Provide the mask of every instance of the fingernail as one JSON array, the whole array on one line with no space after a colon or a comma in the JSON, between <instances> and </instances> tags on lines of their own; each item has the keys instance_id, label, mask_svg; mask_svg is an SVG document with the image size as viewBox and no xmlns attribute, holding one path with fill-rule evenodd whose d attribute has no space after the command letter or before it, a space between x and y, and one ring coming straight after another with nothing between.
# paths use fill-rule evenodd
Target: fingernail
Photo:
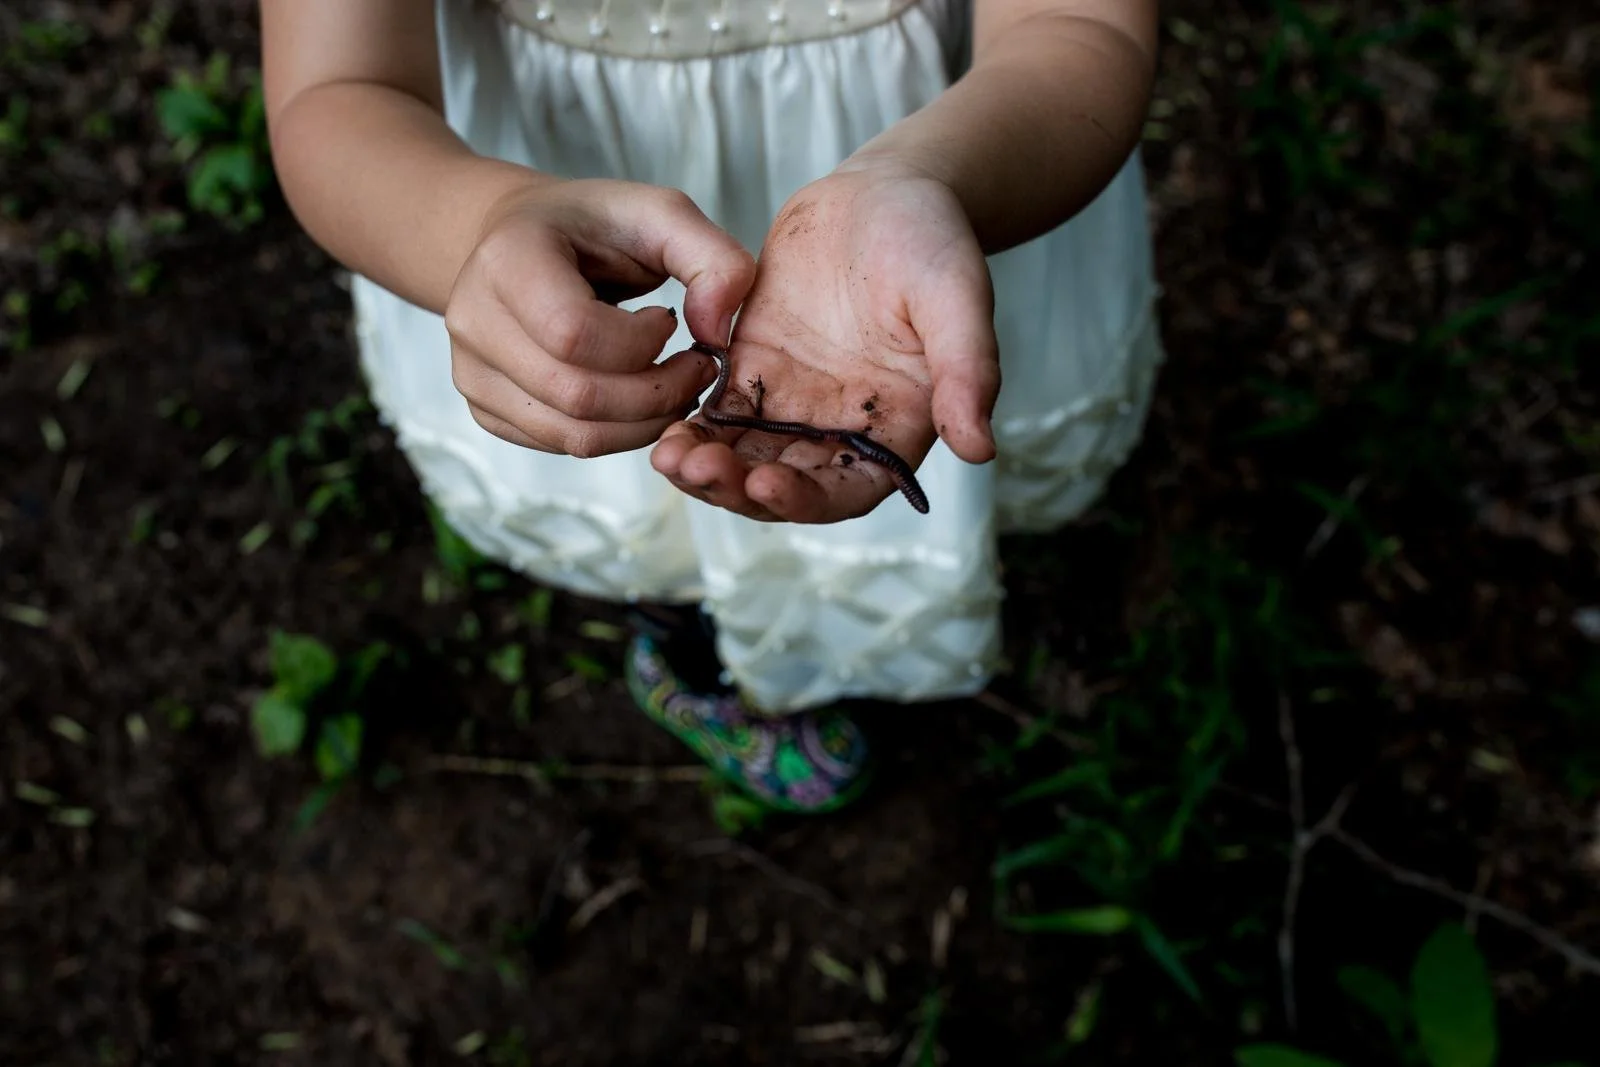
<instances>
[{"instance_id":1,"label":"fingernail","mask_svg":"<svg viewBox=\"0 0 1600 1067\"><path fill-rule=\"evenodd\" d=\"M675 321L678 319L678 313L675 307L669 305L665 307L665 309L670 317Z\"/></svg>"}]
</instances>

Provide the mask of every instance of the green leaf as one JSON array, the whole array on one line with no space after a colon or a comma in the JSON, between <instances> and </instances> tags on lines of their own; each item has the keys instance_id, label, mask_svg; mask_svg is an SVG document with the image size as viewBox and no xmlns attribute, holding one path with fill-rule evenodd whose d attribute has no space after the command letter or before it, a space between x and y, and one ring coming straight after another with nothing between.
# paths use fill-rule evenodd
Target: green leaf
<instances>
[{"instance_id":1,"label":"green leaf","mask_svg":"<svg viewBox=\"0 0 1600 1067\"><path fill-rule=\"evenodd\" d=\"M1003 881L1021 871L1040 866L1059 863L1073 853L1080 846L1078 835L1064 834L1056 837L1028 844L998 857L993 864L992 873L995 879Z\"/></svg>"},{"instance_id":2,"label":"green leaf","mask_svg":"<svg viewBox=\"0 0 1600 1067\"><path fill-rule=\"evenodd\" d=\"M1008 917L1004 922L1008 927L1026 933L1069 933L1108 936L1122 932L1133 924L1135 917L1128 909L1115 905L1065 910L1046 914Z\"/></svg>"},{"instance_id":3,"label":"green leaf","mask_svg":"<svg viewBox=\"0 0 1600 1067\"><path fill-rule=\"evenodd\" d=\"M360 695L378 669L392 657L399 658L399 654L386 641L372 641L356 654L351 661L349 691L352 697Z\"/></svg>"},{"instance_id":4,"label":"green leaf","mask_svg":"<svg viewBox=\"0 0 1600 1067\"><path fill-rule=\"evenodd\" d=\"M1445 924L1432 935L1419 952L1411 973L1412 1010L1422 1050L1430 1067L1493 1067L1497 1057L1498 1044L1493 987L1487 965L1466 930L1455 924Z\"/></svg>"},{"instance_id":5,"label":"green leaf","mask_svg":"<svg viewBox=\"0 0 1600 1067\"><path fill-rule=\"evenodd\" d=\"M712 816L721 831L732 838L746 831L759 828L765 819L766 810L754 800L731 791L720 791L711 798Z\"/></svg>"},{"instance_id":6,"label":"green leaf","mask_svg":"<svg viewBox=\"0 0 1600 1067\"><path fill-rule=\"evenodd\" d=\"M1408 1010L1404 993L1396 982L1387 975L1370 967L1352 965L1340 969L1336 976L1337 983L1344 993L1374 1016L1383 1026L1391 1041L1398 1047L1403 1043L1407 1022Z\"/></svg>"},{"instance_id":7,"label":"green leaf","mask_svg":"<svg viewBox=\"0 0 1600 1067\"><path fill-rule=\"evenodd\" d=\"M260 163L250 146L234 144L208 149L200 160L190 178L188 187L190 204L195 209L219 216L226 216L232 213L236 199L259 191L261 187Z\"/></svg>"},{"instance_id":8,"label":"green leaf","mask_svg":"<svg viewBox=\"0 0 1600 1067\"><path fill-rule=\"evenodd\" d=\"M576 674L590 681L605 681L609 676L609 671L599 660L581 653L568 653L564 658L565 665Z\"/></svg>"},{"instance_id":9,"label":"green leaf","mask_svg":"<svg viewBox=\"0 0 1600 1067\"><path fill-rule=\"evenodd\" d=\"M286 699L298 705L304 706L332 681L337 672L338 659L329 647L314 637L275 631L271 639L272 668L277 682L277 687Z\"/></svg>"},{"instance_id":10,"label":"green leaf","mask_svg":"<svg viewBox=\"0 0 1600 1067\"><path fill-rule=\"evenodd\" d=\"M197 87L180 86L159 91L156 98L157 118L164 131L171 139L199 138L226 130L228 126L227 116L218 104Z\"/></svg>"},{"instance_id":11,"label":"green leaf","mask_svg":"<svg viewBox=\"0 0 1600 1067\"><path fill-rule=\"evenodd\" d=\"M1163 859L1170 859L1177 855L1183 843L1185 834L1196 809L1215 784L1225 764L1225 759L1218 759L1203 769L1186 784L1182 795L1159 845L1159 856Z\"/></svg>"},{"instance_id":12,"label":"green leaf","mask_svg":"<svg viewBox=\"0 0 1600 1067\"><path fill-rule=\"evenodd\" d=\"M428 513L435 537L437 558L443 569L460 585L466 584L472 572L485 563L485 557L455 530L437 507L429 505Z\"/></svg>"},{"instance_id":13,"label":"green leaf","mask_svg":"<svg viewBox=\"0 0 1600 1067\"><path fill-rule=\"evenodd\" d=\"M341 779L322 783L315 789L297 809L291 823L291 833L297 835L309 829L327 808L345 782Z\"/></svg>"},{"instance_id":14,"label":"green leaf","mask_svg":"<svg viewBox=\"0 0 1600 1067\"><path fill-rule=\"evenodd\" d=\"M359 764L364 725L359 715L344 714L327 719L321 727L314 755L315 764L324 781L335 781L349 776Z\"/></svg>"},{"instance_id":15,"label":"green leaf","mask_svg":"<svg viewBox=\"0 0 1600 1067\"><path fill-rule=\"evenodd\" d=\"M507 644L489 656L488 664L492 673L507 685L517 685L524 679L525 651L521 644Z\"/></svg>"},{"instance_id":16,"label":"green leaf","mask_svg":"<svg viewBox=\"0 0 1600 1067\"><path fill-rule=\"evenodd\" d=\"M548 625L554 600L554 590L541 587L532 592L519 607L519 613L530 626L536 630L545 630Z\"/></svg>"},{"instance_id":17,"label":"green leaf","mask_svg":"<svg viewBox=\"0 0 1600 1067\"><path fill-rule=\"evenodd\" d=\"M1078 996L1072 1012L1063 1028L1064 1042L1067 1047L1074 1047L1084 1044L1092 1036L1100 1015L1100 1007L1103 994L1103 983L1095 979Z\"/></svg>"},{"instance_id":18,"label":"green leaf","mask_svg":"<svg viewBox=\"0 0 1600 1067\"><path fill-rule=\"evenodd\" d=\"M258 751L263 757L270 758L291 753L297 750L302 742L306 727L306 716L303 708L279 689L275 688L259 698L252 709L252 725Z\"/></svg>"},{"instance_id":19,"label":"green leaf","mask_svg":"<svg viewBox=\"0 0 1600 1067\"><path fill-rule=\"evenodd\" d=\"M627 631L621 627L599 620L585 620L579 624L578 631L581 636L592 639L613 642L622 641L627 635Z\"/></svg>"},{"instance_id":20,"label":"green leaf","mask_svg":"<svg viewBox=\"0 0 1600 1067\"><path fill-rule=\"evenodd\" d=\"M1257 1044L1240 1048L1235 1051L1235 1063L1240 1067L1342 1067L1338 1062L1299 1051L1291 1047L1274 1044Z\"/></svg>"},{"instance_id":21,"label":"green leaf","mask_svg":"<svg viewBox=\"0 0 1600 1067\"><path fill-rule=\"evenodd\" d=\"M397 925L399 932L430 949L438 962L447 969L460 971L467 968L468 962L463 954L451 944L423 924L413 919L408 918L400 921Z\"/></svg>"},{"instance_id":22,"label":"green leaf","mask_svg":"<svg viewBox=\"0 0 1600 1067\"><path fill-rule=\"evenodd\" d=\"M259 83L252 82L241 99L239 118L237 128L240 137L244 142L264 148L269 145L263 89Z\"/></svg>"}]
</instances>

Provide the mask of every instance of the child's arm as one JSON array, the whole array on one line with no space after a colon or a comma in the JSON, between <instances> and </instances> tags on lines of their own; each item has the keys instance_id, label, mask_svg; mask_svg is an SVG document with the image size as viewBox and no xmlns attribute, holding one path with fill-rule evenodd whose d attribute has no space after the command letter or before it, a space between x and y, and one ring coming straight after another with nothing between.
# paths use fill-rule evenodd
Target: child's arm
<instances>
[{"instance_id":1,"label":"child's arm","mask_svg":"<svg viewBox=\"0 0 1600 1067\"><path fill-rule=\"evenodd\" d=\"M934 178L954 190L985 250L992 253L1041 235L1073 216L1097 196L1121 168L1140 140L1154 74L1158 32L1158 0L976 0L973 62L970 71L936 101L888 130L856 153L844 168L896 166Z\"/></svg>"},{"instance_id":2,"label":"child's arm","mask_svg":"<svg viewBox=\"0 0 1600 1067\"><path fill-rule=\"evenodd\" d=\"M476 156L444 125L432 0L263 0L261 7L265 94L276 170L293 210L313 238L344 264L424 308L443 313L458 271L470 254L493 204L505 197L532 191L553 180L528 169Z\"/></svg>"},{"instance_id":3,"label":"child's arm","mask_svg":"<svg viewBox=\"0 0 1600 1067\"><path fill-rule=\"evenodd\" d=\"M977 0L974 63L968 74L928 106L885 131L833 172L799 191L780 214L762 250L762 272L742 311L733 350L735 380L762 379L769 417L851 427L870 409L874 439L917 465L939 437L960 459L981 464L997 454L990 419L1001 385L991 283L985 256L1041 235L1075 215L1106 187L1138 143L1153 77L1157 0ZM866 512L894 489L879 465L853 462L848 465L800 440L775 458L731 435L678 426L668 430L653 454L654 465L687 493L750 517L827 523Z\"/></svg>"},{"instance_id":4,"label":"child's arm","mask_svg":"<svg viewBox=\"0 0 1600 1067\"><path fill-rule=\"evenodd\" d=\"M648 445L709 383L713 362L697 354L654 363L677 325L664 308L627 312L596 296L642 295L672 276L686 284L685 314L696 336L720 341L754 274L750 254L678 192L628 182L568 181L476 155L449 130L443 118L433 0L263 0L261 6L266 101L276 169L291 205L310 234L344 264L420 306L443 314L451 337L454 381L485 430L527 447L588 457Z\"/></svg>"}]
</instances>

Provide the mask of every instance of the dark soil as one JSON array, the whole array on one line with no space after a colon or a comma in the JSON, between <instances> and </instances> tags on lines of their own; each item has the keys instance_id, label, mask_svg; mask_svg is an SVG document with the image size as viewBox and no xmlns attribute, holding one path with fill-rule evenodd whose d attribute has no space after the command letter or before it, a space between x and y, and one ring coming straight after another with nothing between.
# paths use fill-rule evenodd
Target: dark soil
<instances>
[{"instance_id":1,"label":"dark soil","mask_svg":"<svg viewBox=\"0 0 1600 1067\"><path fill-rule=\"evenodd\" d=\"M190 211L182 165L154 118L154 93L217 52L254 67L253 4L24 1L0 13L0 100L28 105L0 146L0 295L7 294L0 386L0 1063L637 1064L934 1063L1010 1062L1058 1043L1084 989L1105 987L1099 1023L1068 1063L1224 1064L1240 1041L1286 1035L1276 948L1290 832L1279 700L1299 717L1308 822L1358 782L1344 827L1389 860L1526 917L1592 953L1600 946L1595 785L1600 783L1600 650L1579 623L1600 604L1600 407L1594 361L1600 20L1576 6L1481 0L1459 6L1456 25L1340 60L1379 95L1341 90L1340 71L1293 51L1281 76L1266 61L1279 23L1231 3L1178 3L1148 149L1169 360L1146 441L1096 513L1066 532L1009 545L1008 637L1018 669L981 702L865 710L888 755L881 781L861 806L822 821L779 820L729 839L680 748L634 712L619 679L618 608L535 589L490 567L453 579L410 471L370 412L360 407L274 476L273 443L362 392L339 273L269 193L262 220L237 227ZM1051 712L1072 737L1096 733L1108 694L1176 691L1128 658L1132 636L1190 609L1203 647L1213 624L1182 560L1192 545L1219 546L1251 575L1282 575L1311 645L1348 658L1333 696L1305 680L1321 667L1246 670L1229 685L1241 742L1197 818L1208 840L1153 873L1144 901L1188 953L1207 1000L1194 1006L1131 940L1013 932L990 869L1001 849L1050 832L1059 812L1018 810L1000 799L1069 757L1051 739L1017 753L1012 774L988 757L1017 741L1019 719ZM1496 974L1507 1063L1592 1056L1600 981L1494 916L1395 880L1330 839L1312 852L1296 931L1304 1043L1366 1064L1332 974L1348 961L1404 970L1434 924L1466 916ZM315 635L344 656L382 639L406 655L368 691L362 772L326 800L312 758L262 759L249 729L275 629ZM293 538L329 463L346 463L355 496ZM437 759L449 755L574 769L543 782ZM1390 6L1350 2L1339 35L1393 24ZM1083 887L1042 877L1015 890L1042 910ZM1298 144L1335 145L1341 168L1292 162ZM83 27L64 44L23 32L47 19ZM520 681L487 662L509 644L526 650ZM1223 619L1254 619L1258 604L1222 596ZM1531 277L1551 287L1482 309Z\"/></svg>"}]
</instances>

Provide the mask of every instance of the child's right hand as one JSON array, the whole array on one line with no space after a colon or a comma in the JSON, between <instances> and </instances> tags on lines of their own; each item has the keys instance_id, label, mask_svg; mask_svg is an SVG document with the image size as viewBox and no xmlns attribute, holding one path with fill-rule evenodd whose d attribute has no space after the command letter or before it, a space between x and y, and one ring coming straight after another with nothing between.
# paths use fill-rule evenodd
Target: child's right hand
<instances>
[{"instance_id":1,"label":"child's right hand","mask_svg":"<svg viewBox=\"0 0 1600 1067\"><path fill-rule=\"evenodd\" d=\"M499 438L537 450L587 458L649 446L690 408L717 373L713 359L686 352L659 364L655 362L675 331L677 320L669 309L652 307L628 313L615 303L650 292L672 276L685 286L684 314L695 337L725 344L734 314L754 281L755 260L733 237L712 223L683 193L621 180L577 180L537 185L502 198L487 214L477 244L457 277L444 314L452 345L453 380L480 425Z\"/></svg>"}]
</instances>

